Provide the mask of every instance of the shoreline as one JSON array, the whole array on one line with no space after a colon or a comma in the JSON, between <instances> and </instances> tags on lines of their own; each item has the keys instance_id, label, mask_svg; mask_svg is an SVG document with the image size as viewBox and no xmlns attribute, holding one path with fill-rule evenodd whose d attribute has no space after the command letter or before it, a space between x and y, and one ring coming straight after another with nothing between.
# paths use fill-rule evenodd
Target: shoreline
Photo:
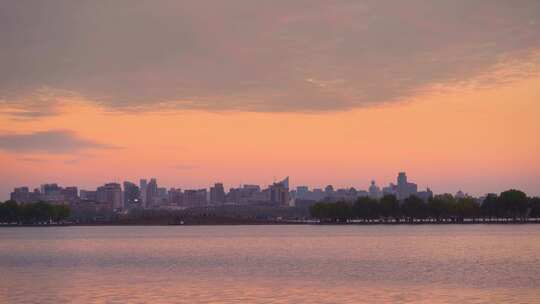
<instances>
[{"instance_id":1,"label":"shoreline","mask_svg":"<svg viewBox=\"0 0 540 304\"><path fill-rule=\"evenodd\" d=\"M453 222L370 222L336 223L299 222L276 221L266 222L220 222L190 223L179 224L171 223L113 223L77 223L55 224L0 224L0 228L27 227L82 227L105 226L117 227L126 226L138 226L142 227L147 226L260 226L293 225L326 226L409 226L432 225L530 225L540 224L540 219L536 220L522 221L489 221L461 222L459 223Z\"/></svg>"}]
</instances>

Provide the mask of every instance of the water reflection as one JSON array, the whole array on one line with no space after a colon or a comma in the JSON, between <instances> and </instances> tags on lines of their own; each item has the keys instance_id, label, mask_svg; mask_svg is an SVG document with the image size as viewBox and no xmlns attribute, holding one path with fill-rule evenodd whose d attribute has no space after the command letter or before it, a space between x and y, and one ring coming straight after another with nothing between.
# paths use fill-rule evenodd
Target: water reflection
<instances>
[{"instance_id":1,"label":"water reflection","mask_svg":"<svg viewBox=\"0 0 540 304\"><path fill-rule=\"evenodd\" d=\"M448 303L537 302L540 281L540 226L532 225L514 226L469 226L239 226L189 227L102 227L38 228L0 228L0 253L1 285L0 302L5 303L216 303L369 303L377 302Z\"/></svg>"}]
</instances>

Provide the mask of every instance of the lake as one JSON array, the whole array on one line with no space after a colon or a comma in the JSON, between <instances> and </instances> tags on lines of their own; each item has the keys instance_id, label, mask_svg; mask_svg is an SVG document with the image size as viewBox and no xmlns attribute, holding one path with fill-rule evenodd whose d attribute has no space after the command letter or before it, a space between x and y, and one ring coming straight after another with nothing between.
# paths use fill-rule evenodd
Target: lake
<instances>
[{"instance_id":1,"label":"lake","mask_svg":"<svg viewBox=\"0 0 540 304\"><path fill-rule=\"evenodd\" d=\"M347 226L291 225L287 226L251 226L61 227L30 227L0 228L0 303L386 303L540 303L540 225L451 225Z\"/></svg>"}]
</instances>

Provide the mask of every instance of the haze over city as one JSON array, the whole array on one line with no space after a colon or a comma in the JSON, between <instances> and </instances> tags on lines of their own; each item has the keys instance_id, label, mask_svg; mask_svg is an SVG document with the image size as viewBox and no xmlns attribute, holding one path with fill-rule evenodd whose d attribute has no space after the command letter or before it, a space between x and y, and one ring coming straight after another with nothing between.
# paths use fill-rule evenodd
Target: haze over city
<instances>
[{"instance_id":1,"label":"haze over city","mask_svg":"<svg viewBox=\"0 0 540 304\"><path fill-rule=\"evenodd\" d=\"M0 198L7 199L12 187L50 182L96 187L107 181L137 180L141 176L155 176L166 186L207 187L217 180L231 186L246 183L268 184L276 177L292 175L296 185L362 187L374 179L386 184L394 179L395 172L406 171L420 184L430 186L435 192L455 192L461 189L477 196L516 187L535 195L540 194L540 122L540 73L540 2L523 0L517 5L508 1L418 1L396 2L362 1L274 1L266 3L237 0L233 1L137 2L52 1L48 2L4 1L0 13L1 72L0 81Z\"/></svg>"}]
</instances>

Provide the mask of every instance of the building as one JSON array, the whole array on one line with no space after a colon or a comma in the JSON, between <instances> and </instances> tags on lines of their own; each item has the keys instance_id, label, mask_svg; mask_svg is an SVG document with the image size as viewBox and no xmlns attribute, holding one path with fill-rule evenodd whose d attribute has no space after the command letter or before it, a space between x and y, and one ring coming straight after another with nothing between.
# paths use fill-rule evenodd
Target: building
<instances>
[{"instance_id":1,"label":"building","mask_svg":"<svg viewBox=\"0 0 540 304\"><path fill-rule=\"evenodd\" d=\"M168 190L164 187L158 187L157 190L157 194L155 199L153 200L155 201L154 204L159 205L166 205L169 203Z\"/></svg>"},{"instance_id":2,"label":"building","mask_svg":"<svg viewBox=\"0 0 540 304\"><path fill-rule=\"evenodd\" d=\"M182 206L183 204L183 193L181 189L180 188L174 189L176 188L170 188L168 192L168 196L169 204L170 204L178 206Z\"/></svg>"},{"instance_id":3,"label":"building","mask_svg":"<svg viewBox=\"0 0 540 304\"><path fill-rule=\"evenodd\" d=\"M45 184L41 185L41 189L40 194L41 192L40 200L42 200L48 202L63 202L64 200L64 196L62 193L62 188L57 185L59 184L53 183L51 184Z\"/></svg>"},{"instance_id":4,"label":"building","mask_svg":"<svg viewBox=\"0 0 540 304\"><path fill-rule=\"evenodd\" d=\"M159 204L157 180L155 178L151 178L151 179L147 186L146 193L146 206L148 207L150 206Z\"/></svg>"},{"instance_id":5,"label":"building","mask_svg":"<svg viewBox=\"0 0 540 304\"><path fill-rule=\"evenodd\" d=\"M433 192L429 189L431 188L427 188L426 191L419 191L417 194L417 196L425 202L427 203L432 197L433 199Z\"/></svg>"},{"instance_id":6,"label":"building","mask_svg":"<svg viewBox=\"0 0 540 304\"><path fill-rule=\"evenodd\" d=\"M303 200L309 199L309 193L310 195L309 187L305 186L297 186L295 196L295 198Z\"/></svg>"},{"instance_id":7,"label":"building","mask_svg":"<svg viewBox=\"0 0 540 304\"><path fill-rule=\"evenodd\" d=\"M375 199L380 199L382 196L382 192L378 186L377 186L375 181L373 179L368 190L369 194L368 194L370 198Z\"/></svg>"},{"instance_id":8,"label":"building","mask_svg":"<svg viewBox=\"0 0 540 304\"><path fill-rule=\"evenodd\" d=\"M222 183L215 183L213 187L210 188L210 203L213 204L221 204L225 203L225 193L224 188Z\"/></svg>"},{"instance_id":9,"label":"building","mask_svg":"<svg viewBox=\"0 0 540 304\"><path fill-rule=\"evenodd\" d=\"M243 205L263 203L268 203L269 199L266 191L261 191L260 185L246 184L241 187L235 188L230 188L228 193L225 196L225 201L230 204Z\"/></svg>"},{"instance_id":10,"label":"building","mask_svg":"<svg viewBox=\"0 0 540 304\"><path fill-rule=\"evenodd\" d=\"M207 189L198 189L196 190L185 190L183 196L183 202L184 206L189 207L202 207L207 205Z\"/></svg>"},{"instance_id":11,"label":"building","mask_svg":"<svg viewBox=\"0 0 540 304\"><path fill-rule=\"evenodd\" d=\"M332 185L327 185L324 190L324 193L326 198L330 198L334 196L334 189Z\"/></svg>"},{"instance_id":12,"label":"building","mask_svg":"<svg viewBox=\"0 0 540 304\"><path fill-rule=\"evenodd\" d=\"M455 195L454 197L457 199L462 199L468 197L468 194L464 193L463 191L459 190Z\"/></svg>"},{"instance_id":13,"label":"building","mask_svg":"<svg viewBox=\"0 0 540 304\"><path fill-rule=\"evenodd\" d=\"M40 199L40 194L39 190L35 189L34 192L30 192L28 187L21 187L17 188L14 188L13 192L10 193L10 199L18 203L18 204L33 203L38 202Z\"/></svg>"},{"instance_id":14,"label":"building","mask_svg":"<svg viewBox=\"0 0 540 304\"><path fill-rule=\"evenodd\" d=\"M72 187L66 187L60 190L64 200L71 203L75 202L79 200L78 188L74 186L70 186Z\"/></svg>"},{"instance_id":15,"label":"building","mask_svg":"<svg viewBox=\"0 0 540 304\"><path fill-rule=\"evenodd\" d=\"M86 201L91 201L96 202L97 200L97 191L81 190L80 191L80 199Z\"/></svg>"},{"instance_id":16,"label":"building","mask_svg":"<svg viewBox=\"0 0 540 304\"><path fill-rule=\"evenodd\" d=\"M122 190L120 184L116 183L108 183L103 186L97 188L97 202L109 204L112 209L123 209Z\"/></svg>"},{"instance_id":17,"label":"building","mask_svg":"<svg viewBox=\"0 0 540 304\"><path fill-rule=\"evenodd\" d=\"M388 187L384 187L382 190L382 192L383 196L390 195L396 196L397 199L397 186L395 184L391 183L390 183Z\"/></svg>"},{"instance_id":18,"label":"building","mask_svg":"<svg viewBox=\"0 0 540 304\"><path fill-rule=\"evenodd\" d=\"M147 196L147 190L148 184L146 179L140 179L140 198L142 207L144 208L148 207Z\"/></svg>"},{"instance_id":19,"label":"building","mask_svg":"<svg viewBox=\"0 0 540 304\"><path fill-rule=\"evenodd\" d=\"M124 192L123 198L124 200L124 207L126 208L141 207L140 196L140 191L139 187L135 184L131 182L127 181L123 182Z\"/></svg>"},{"instance_id":20,"label":"building","mask_svg":"<svg viewBox=\"0 0 540 304\"><path fill-rule=\"evenodd\" d=\"M417 185L414 183L410 183L407 181L407 177L405 172L401 172L398 174L397 181L397 189L396 187L397 196L398 200L402 201L413 195L417 195Z\"/></svg>"},{"instance_id":21,"label":"building","mask_svg":"<svg viewBox=\"0 0 540 304\"><path fill-rule=\"evenodd\" d=\"M290 197L289 196L289 189L288 187L289 179L288 177L283 180L283 181L275 183L269 186L270 202L271 204L279 206L288 206L289 204Z\"/></svg>"}]
</instances>

